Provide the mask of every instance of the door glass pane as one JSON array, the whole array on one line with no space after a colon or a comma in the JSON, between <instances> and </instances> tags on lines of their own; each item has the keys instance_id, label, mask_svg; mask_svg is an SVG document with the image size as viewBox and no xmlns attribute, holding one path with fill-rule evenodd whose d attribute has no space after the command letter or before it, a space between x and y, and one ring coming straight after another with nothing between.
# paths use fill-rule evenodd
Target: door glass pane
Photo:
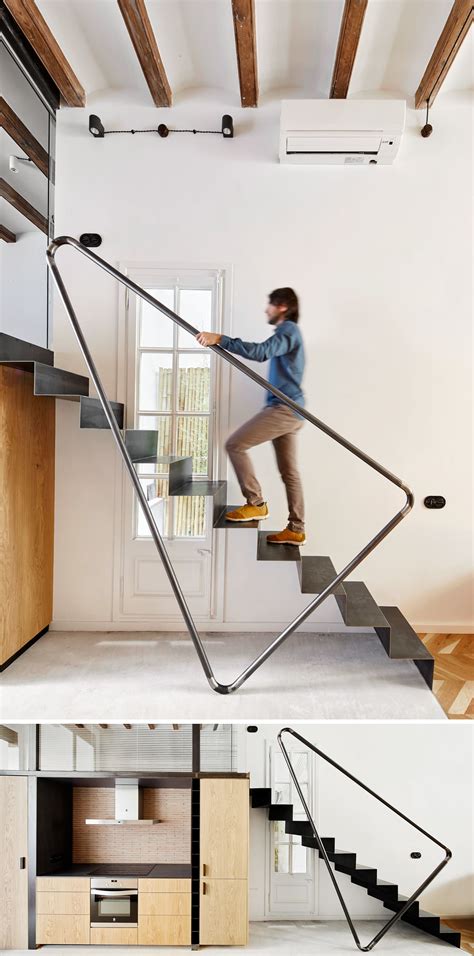
<instances>
[{"instance_id":1,"label":"door glass pane","mask_svg":"<svg viewBox=\"0 0 474 956\"><path fill-rule=\"evenodd\" d=\"M299 782L308 782L308 753L292 753L292 761L296 776Z\"/></svg>"},{"instance_id":2,"label":"door glass pane","mask_svg":"<svg viewBox=\"0 0 474 956\"><path fill-rule=\"evenodd\" d=\"M171 416L139 416L138 427L141 429L158 431L157 454L161 457L170 455L172 448L172 421ZM169 467L168 463L154 463L142 464L138 465L138 473L141 475L168 473Z\"/></svg>"},{"instance_id":3,"label":"door glass pane","mask_svg":"<svg viewBox=\"0 0 474 956\"><path fill-rule=\"evenodd\" d=\"M153 500L152 507L153 515L159 531L162 536L168 536L169 521L167 496L168 492L168 481L160 479L151 482L149 477L140 481L148 501L154 494L158 500ZM151 538L149 527L140 504L137 500L137 532L138 537L146 537Z\"/></svg>"},{"instance_id":4,"label":"door glass pane","mask_svg":"<svg viewBox=\"0 0 474 956\"><path fill-rule=\"evenodd\" d=\"M174 513L174 533L175 537L205 537L206 529L205 525L206 509L206 499L202 496L196 496L180 497L178 496L173 498Z\"/></svg>"},{"instance_id":5,"label":"door glass pane","mask_svg":"<svg viewBox=\"0 0 474 956\"><path fill-rule=\"evenodd\" d=\"M290 803L290 788L289 784L275 784L273 790L273 802L286 804Z\"/></svg>"},{"instance_id":6,"label":"door glass pane","mask_svg":"<svg viewBox=\"0 0 474 956\"><path fill-rule=\"evenodd\" d=\"M304 874L307 870L307 849L300 844L292 844L292 865L291 869L293 874Z\"/></svg>"},{"instance_id":7,"label":"door glass pane","mask_svg":"<svg viewBox=\"0 0 474 956\"><path fill-rule=\"evenodd\" d=\"M173 348L173 340L174 324L172 320L142 300L140 300L140 347ZM174 289L146 289L151 295L170 309L174 310Z\"/></svg>"},{"instance_id":8,"label":"door glass pane","mask_svg":"<svg viewBox=\"0 0 474 956\"><path fill-rule=\"evenodd\" d=\"M194 354L184 353L179 354L177 400L177 411L203 412L209 410L210 374L210 355L198 352Z\"/></svg>"},{"instance_id":9,"label":"door glass pane","mask_svg":"<svg viewBox=\"0 0 474 956\"><path fill-rule=\"evenodd\" d=\"M179 315L200 331L208 331L212 330L212 290L180 290L179 297ZM179 328L178 337L178 347L187 349L192 348L201 348L193 336Z\"/></svg>"},{"instance_id":10,"label":"door glass pane","mask_svg":"<svg viewBox=\"0 0 474 956\"><path fill-rule=\"evenodd\" d=\"M289 845L276 844L274 848L274 871L277 873L289 873Z\"/></svg>"},{"instance_id":11,"label":"door glass pane","mask_svg":"<svg viewBox=\"0 0 474 956\"><path fill-rule=\"evenodd\" d=\"M208 472L208 443L209 421L208 417L196 416L177 416L177 455L188 456L193 456L193 473L206 475Z\"/></svg>"},{"instance_id":12,"label":"door glass pane","mask_svg":"<svg viewBox=\"0 0 474 956\"><path fill-rule=\"evenodd\" d=\"M300 799L298 793L294 787L293 790L293 795L292 799L294 807L294 816L300 818L306 819L306 814ZM305 800L308 805L308 784L302 783L300 785L304 800Z\"/></svg>"},{"instance_id":13,"label":"door glass pane","mask_svg":"<svg viewBox=\"0 0 474 956\"><path fill-rule=\"evenodd\" d=\"M283 756L281 753L274 753L273 758L273 776L275 781L285 781L289 780L289 771Z\"/></svg>"},{"instance_id":14,"label":"door glass pane","mask_svg":"<svg viewBox=\"0 0 474 956\"><path fill-rule=\"evenodd\" d=\"M171 411L172 403L172 371L173 359L171 353L142 353L140 358L139 399L139 406L142 411Z\"/></svg>"}]
</instances>

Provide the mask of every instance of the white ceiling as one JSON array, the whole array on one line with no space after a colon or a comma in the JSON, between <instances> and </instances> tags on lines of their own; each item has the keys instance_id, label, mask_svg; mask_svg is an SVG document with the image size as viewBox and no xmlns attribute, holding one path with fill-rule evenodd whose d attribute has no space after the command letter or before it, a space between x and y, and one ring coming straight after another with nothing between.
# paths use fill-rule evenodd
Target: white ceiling
<instances>
[{"instance_id":1,"label":"white ceiling","mask_svg":"<svg viewBox=\"0 0 474 956\"><path fill-rule=\"evenodd\" d=\"M256 0L256 23L260 101L278 98L284 88L286 96L328 96L344 0ZM240 104L231 4L231 0L145 0L175 101L187 93L211 88L221 91L227 99L229 109ZM369 0L349 93L389 90L411 97L415 92L452 5L452 0ZM116 0L37 0L40 9L88 94L104 90L135 91L143 105L151 105L151 99L121 15ZM471 30L442 89L442 93L473 88L473 39Z\"/></svg>"}]
</instances>

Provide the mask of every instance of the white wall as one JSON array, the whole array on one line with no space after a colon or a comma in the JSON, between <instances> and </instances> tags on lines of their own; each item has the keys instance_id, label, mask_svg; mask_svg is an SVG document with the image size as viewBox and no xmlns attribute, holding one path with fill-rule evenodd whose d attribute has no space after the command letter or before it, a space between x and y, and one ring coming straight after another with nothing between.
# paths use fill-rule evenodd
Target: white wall
<instances>
[{"instance_id":1,"label":"white wall","mask_svg":"<svg viewBox=\"0 0 474 956\"><path fill-rule=\"evenodd\" d=\"M149 127L164 123L215 129L227 105L216 96L191 96L170 111L139 108L112 93L90 98L87 111L62 109L58 117L56 213L56 234L97 231L104 237L100 254L111 261L184 262L193 265L219 262L234 265L232 333L254 341L266 337L264 309L268 292L278 285L293 285L300 295L308 364L305 385L308 408L409 483L418 499L414 511L354 576L365 580L380 604L397 604L418 628L465 630L471 622L471 492L470 236L471 104L466 94L439 96L433 116L435 132L428 141L419 136L423 115L409 109L407 129L397 163L393 167L360 169L279 166L277 158L279 103L271 101L255 111L234 110L236 137L232 142L213 136L111 136L97 142L88 134L88 112L97 112L109 129ZM108 435L78 432L77 410L65 403L58 409L55 627L108 627L112 621L114 497L112 492L115 454ZM307 424L299 441L308 512L308 553L331 554L338 569L404 504L402 494ZM246 534L228 534L225 621L228 625L286 623L302 605L294 567L257 566L246 579L246 601L235 584L237 575L254 560L254 544ZM110 279L68 249L57 256L111 398L116 394L118 289ZM272 511L271 527L283 526L287 509L270 447L257 449L255 458ZM262 392L234 374L230 412L232 428L261 407ZM55 310L56 358L71 369L84 369L61 307ZM421 502L428 493L446 495L445 511L427 511ZM341 620L330 600L317 614L318 626ZM238 500L237 486L230 474L230 500Z\"/></svg>"},{"instance_id":2,"label":"white wall","mask_svg":"<svg viewBox=\"0 0 474 956\"><path fill-rule=\"evenodd\" d=\"M473 889L472 754L472 728L467 724L340 724L296 724L294 729L346 769L454 851L452 860L421 896L423 908L438 915L468 915L472 910ZM379 869L379 878L399 884L402 895L409 896L443 857L444 853L319 758L316 762L315 823L321 835L335 837L337 848L357 852L358 862ZM265 810L251 810L250 919L263 919L266 883L265 835L269 825ZM275 743L280 726L260 724L257 734L248 734L242 729L242 769L250 770L250 787L268 786L266 771L266 748ZM337 877L352 914L361 918L375 918L388 913L379 902L368 897L364 889L351 884L349 877L339 873ZM340 919L341 912L326 870L319 861L319 919ZM288 734L283 740L287 747L299 746ZM423 852L421 860L411 860L410 853L415 850Z\"/></svg>"},{"instance_id":3,"label":"white wall","mask_svg":"<svg viewBox=\"0 0 474 956\"><path fill-rule=\"evenodd\" d=\"M46 256L47 240L44 234L33 228L18 235L16 243L8 244L2 242L0 248L0 266L2 279L0 290L0 330L21 339L43 346L47 345L46 311L47 299L47 273Z\"/></svg>"}]
</instances>

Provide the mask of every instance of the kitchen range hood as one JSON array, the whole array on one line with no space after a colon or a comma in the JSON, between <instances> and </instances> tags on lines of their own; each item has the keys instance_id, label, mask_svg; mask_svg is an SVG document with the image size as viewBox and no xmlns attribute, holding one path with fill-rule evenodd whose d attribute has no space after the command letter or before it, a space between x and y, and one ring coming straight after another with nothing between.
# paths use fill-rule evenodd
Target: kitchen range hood
<instances>
[{"instance_id":1,"label":"kitchen range hood","mask_svg":"<svg viewBox=\"0 0 474 956\"><path fill-rule=\"evenodd\" d=\"M142 809L142 792L139 787L137 779L132 779L124 778L116 781L115 788L115 818L111 819L85 819L86 825L127 825L136 826L155 825L161 822L156 819L142 819L141 815Z\"/></svg>"}]
</instances>

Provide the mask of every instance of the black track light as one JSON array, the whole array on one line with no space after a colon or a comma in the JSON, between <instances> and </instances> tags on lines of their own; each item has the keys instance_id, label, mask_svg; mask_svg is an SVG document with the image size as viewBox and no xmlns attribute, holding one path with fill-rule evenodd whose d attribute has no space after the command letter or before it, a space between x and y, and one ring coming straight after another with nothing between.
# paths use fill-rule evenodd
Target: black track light
<instances>
[{"instance_id":1,"label":"black track light","mask_svg":"<svg viewBox=\"0 0 474 956\"><path fill-rule=\"evenodd\" d=\"M222 133L225 138L233 138L234 132L233 120L231 116L226 114L222 118Z\"/></svg>"},{"instance_id":2,"label":"black track light","mask_svg":"<svg viewBox=\"0 0 474 956\"><path fill-rule=\"evenodd\" d=\"M91 114L89 117L89 132L96 138L103 138L105 133L104 127L101 122L97 115Z\"/></svg>"}]
</instances>

